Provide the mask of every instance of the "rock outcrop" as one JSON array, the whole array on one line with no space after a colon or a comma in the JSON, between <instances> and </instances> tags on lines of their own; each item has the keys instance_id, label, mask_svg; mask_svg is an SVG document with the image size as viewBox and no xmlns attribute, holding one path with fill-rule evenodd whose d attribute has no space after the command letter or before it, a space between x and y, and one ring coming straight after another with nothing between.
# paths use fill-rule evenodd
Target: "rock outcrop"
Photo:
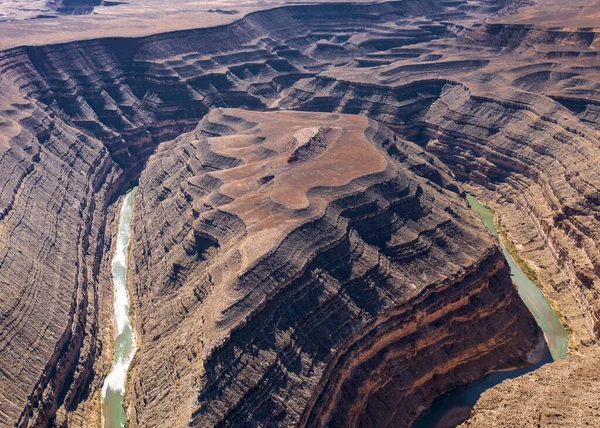
<instances>
[{"instance_id":1,"label":"rock outcrop","mask_svg":"<svg viewBox=\"0 0 600 428\"><path fill-rule=\"evenodd\" d=\"M598 229L598 208L596 198L600 184L597 162L600 157L594 110L596 80L590 68L590 56L585 54L594 38L579 31L516 27L495 23L464 33L450 43L428 42L410 47L420 57L428 56L428 60L402 60L369 68L368 76L364 67L330 69L313 78L300 80L285 92L286 96L278 105L285 108L367 114L420 145L448 165L460 180L469 183L472 191L497 210L510 238L522 246L525 256L537 270L548 295L557 302L575 333L575 343L594 344L599 332L598 276L599 268L598 240L594 231ZM576 92L590 99L584 102L574 97ZM556 54L562 49L570 51L569 55Z\"/></svg>"},{"instance_id":2,"label":"rock outcrop","mask_svg":"<svg viewBox=\"0 0 600 428\"><path fill-rule=\"evenodd\" d=\"M197 214L162 223L174 213L157 220L163 229L138 231L153 239L136 247L148 261L163 253L166 268L157 284L147 282L158 274L136 258L139 326L147 325L130 404L139 424L155 420L160 412L175 414L155 376L141 376L149 368L167 379L166 384L200 388L200 406L184 387L168 387L181 412L177 423L216 423L223 415L265 417L273 415L317 425L316 413L336 421L345 416L366 424L357 396L347 393L347 383L365 385L364 394L378 395L365 376L366 367L388 367L379 353L356 368L344 359L368 346L388 347L366 331L392 308L404 308L387 325L391 328L411 318L411 306L428 311L416 299L447 274L411 278L416 287L388 297L388 265L375 269L388 241L378 234L394 228L384 205L394 206L394 196L376 187L394 167L402 178L391 183L404 183L434 232L445 231L442 219L450 215L459 231L441 249L432 234L410 266L431 262L431 252L451 251L455 239L470 243L440 265L453 261L466 275L438 296L448 302L454 292L482 289L483 296L461 309L461 320L478 316L481 305L513 304L504 283L502 262L465 208L457 201L455 177L497 211L507 236L515 242L574 331L573 349L595 344L599 332L598 161L600 157L596 31L578 12L581 0L574 6L550 4L565 9L564 27L549 18L559 13L536 10L522 2L495 1L453 2L412 0L377 4L290 6L249 14L229 25L136 38L108 38L42 46L16 47L0 52L0 241L5 255L0 270L3 287L0 306L0 424L77 423L91 410L109 352L100 345L111 333L101 328L110 318L110 282L105 265L110 249L111 220L117 195L140 176L148 159L163 142L176 149L192 140L207 146L191 148L209 158L190 160L182 151L172 165L160 166L155 159L144 174L161 193L141 192L140 206L168 205L171 211ZM233 177L210 179L219 169L232 174L244 165L274 156L292 170L329 153L331 141L340 141L337 125L299 124L305 131L291 139L285 160L255 141L262 152L247 154L247 131L238 124L202 118L215 106L257 110L286 109L357 114L352 131L384 157L386 167L354 176L331 194L317 186L321 212L309 203L314 194L305 187L319 176L302 177L297 188L284 190L273 218L289 227L272 235L255 233L264 219L242 204L225 219L217 208L240 200L240 192L277 185L277 173L257 175L249 188L236 188ZM279 303L282 311L301 295L285 294L321 285L324 294L353 287L346 282L363 271L348 267L352 256L360 257L360 265L377 276L371 292L386 295L376 304L365 297L366 308L345 299L343 325L323 337L322 347L299 359L298 378L289 375L300 328L318 332L314 313L301 325L266 316ZM310 215L334 222L318 237L327 243L347 242L347 248L316 246L308 236L296 237L306 247L276 274L251 270L262 257L283 257L282 237L307 221ZM283 410L263 397L240 392L236 383L221 402L215 393L245 363L265 380L259 386L290 405ZM501 360L483 361L473 354L468 358L472 371L465 375L441 376L453 368L450 363L431 382L423 403L453 384L478 377ZM269 351L268 338L253 341L262 321L277 327L288 322L289 332L274 338L288 354ZM366 189L365 201L353 201L359 213L334 212L355 186ZM294 398L263 386L276 385L271 375L297 386ZM207 131L229 141L226 153L211 151ZM415 377L401 338L394 338L395 354ZM413 379L405 375L406 384L391 383L379 393L395 398ZM465 353L494 334L487 330L471 332L475 342L463 344ZM372 225L383 228L368 232L354 216L381 214ZM389 131L371 121L359 132L366 115L404 138L387 144ZM265 279L254 292L242 282L245 274ZM470 275L497 280L488 294ZM266 364L254 369L245 352L251 348ZM227 295L222 301L199 285L210 283ZM156 167L170 174L182 164L192 170L161 178ZM169 350L172 361L158 361L158 354L159 347ZM412 257L409 249L402 248L387 257ZM255 120L242 117L239 123L269 123L263 115ZM375 398L363 402L368 410L385 402ZM506 343L506 357L512 343L532 340L522 336ZM138 228L154 214L148 212L135 222ZM266 203L258 191L248 203ZM191 175L209 180L188 185ZM175 336L185 326L191 336ZM316 387L323 398L311 402ZM296 284L283 286L279 275ZM218 254L224 268L213 267ZM328 367L337 354L340 366ZM301 298L322 300L308 292ZM354 339L357 348L342 349ZM183 236L198 226L201 233ZM429 219L428 209L441 215Z\"/></svg>"},{"instance_id":3,"label":"rock outcrop","mask_svg":"<svg viewBox=\"0 0 600 428\"><path fill-rule=\"evenodd\" d=\"M570 427L597 426L600 418L600 406L597 399L600 394L600 378L597 361L600 356L597 348L588 348L585 352L543 367L520 378L509 380L483 393L473 411L473 416L459 427L464 428L476 428L499 427L497 428L550 426L557 427Z\"/></svg>"},{"instance_id":4,"label":"rock outcrop","mask_svg":"<svg viewBox=\"0 0 600 428\"><path fill-rule=\"evenodd\" d=\"M0 246L1 250L0 279L2 286L0 301L0 426L47 426L54 422L61 423L89 393L96 363L102 370L99 320L103 290L100 284L100 272L105 253L106 220L110 200L121 171L101 142L89 136L57 117L52 117L38 104L15 97L3 99L3 140L0 149L0 207Z\"/></svg>"},{"instance_id":5,"label":"rock outcrop","mask_svg":"<svg viewBox=\"0 0 600 428\"><path fill-rule=\"evenodd\" d=\"M393 133L365 117L334 114L281 112L260 113L229 109L211 111L194 131L161 145L140 178L133 232L132 283L141 342L134 366L128 404L132 426L154 426L165 422L198 426L239 426L245 423L314 426L407 426L436 395L498 367L527 364L527 353L535 348L539 331L511 284L508 268L497 247L458 194L443 188L454 186L442 166L439 185L417 174L427 162L416 145L396 139Z\"/></svg>"}]
</instances>

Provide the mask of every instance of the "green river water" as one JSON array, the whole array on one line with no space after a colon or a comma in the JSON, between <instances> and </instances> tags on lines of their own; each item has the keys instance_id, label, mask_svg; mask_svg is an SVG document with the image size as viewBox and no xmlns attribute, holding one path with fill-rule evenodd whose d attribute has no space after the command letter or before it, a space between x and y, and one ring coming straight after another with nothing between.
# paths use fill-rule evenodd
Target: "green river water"
<instances>
[{"instance_id":1,"label":"green river water","mask_svg":"<svg viewBox=\"0 0 600 428\"><path fill-rule=\"evenodd\" d=\"M135 351L135 339L129 315L129 295L127 287L127 260L134 198L137 188L133 188L124 198L120 212L116 250L112 262L112 272L114 291L113 319L115 332L114 355L112 368L105 380L102 391L102 419L104 428L122 428L126 426L126 416L123 405L127 372Z\"/></svg>"},{"instance_id":2,"label":"green river water","mask_svg":"<svg viewBox=\"0 0 600 428\"><path fill-rule=\"evenodd\" d=\"M542 360L526 368L490 373L481 380L457 388L437 398L427 410L413 423L413 428L447 428L454 427L468 418L471 410L483 392L505 380L517 377L532 371L554 360L564 358L568 355L569 336L554 311L537 286L521 270L499 239L503 253L509 264L513 281L517 287L519 295L534 317L544 334L548 347ZM494 213L482 205L477 199L469 195L467 199L471 207L479 216L484 224L494 236L499 237L494 221Z\"/></svg>"},{"instance_id":3,"label":"green river water","mask_svg":"<svg viewBox=\"0 0 600 428\"><path fill-rule=\"evenodd\" d=\"M551 352L553 359L566 358L568 351L569 335L561 323L556 314L537 286L526 275L518 266L501 241L500 242L501 247L510 267L513 281L517 286L518 292L521 298L535 318L544 333L547 342ZM479 203L477 199L468 194L467 199L471 207L479 216L484 224L494 236L498 237L498 233L494 224L494 213Z\"/></svg>"}]
</instances>

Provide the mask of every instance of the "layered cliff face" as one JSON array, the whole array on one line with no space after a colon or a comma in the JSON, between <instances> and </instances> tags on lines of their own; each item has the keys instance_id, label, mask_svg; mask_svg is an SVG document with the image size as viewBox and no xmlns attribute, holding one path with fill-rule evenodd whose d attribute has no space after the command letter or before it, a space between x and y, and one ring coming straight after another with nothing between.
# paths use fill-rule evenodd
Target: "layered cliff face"
<instances>
[{"instance_id":1,"label":"layered cliff face","mask_svg":"<svg viewBox=\"0 0 600 428\"><path fill-rule=\"evenodd\" d=\"M168 424L200 426L238 426L244 423L315 426L408 426L421 409L436 396L454 386L479 377L493 368L526 364L527 353L537 345L538 329L512 286L507 267L496 245L456 193L445 189L452 181L440 167L441 186L417 174L427 162L416 146L399 140L388 130L362 116L285 112L259 113L229 109L211 111L193 132L161 145L141 175L134 225L132 283L141 342L135 361L129 398L130 422L134 427Z\"/></svg>"},{"instance_id":2,"label":"layered cliff face","mask_svg":"<svg viewBox=\"0 0 600 428\"><path fill-rule=\"evenodd\" d=\"M279 92L301 78L311 76L339 59L378 49L380 45L401 44L438 37L441 26L407 31L384 24L390 19L427 13L439 14L438 19L447 18L447 6L409 2L399 5L321 7L321 21L314 21L313 10L305 7L287 8L256 14L228 27L140 39L120 40L110 39L41 47L16 48L1 53L3 172L2 214L5 260L0 269L7 290L2 294L1 329L5 333L0 350L2 397L0 423L25 425L69 422L73 426L86 424L95 411L94 399L110 356L110 345L101 352L100 340L110 344L110 318L110 281L104 264L110 253L110 240L104 235L114 209L111 204L121 185L138 176L146 160L159 143L191 129L213 104L262 108L277 101ZM353 34L361 34L366 28L373 33L377 43L344 42ZM422 173L441 184L440 171L426 163L418 166ZM335 47L340 42L347 46L348 55ZM334 25L328 35L321 28Z\"/></svg>"},{"instance_id":3,"label":"layered cliff face","mask_svg":"<svg viewBox=\"0 0 600 428\"><path fill-rule=\"evenodd\" d=\"M282 420L317 424L316 413L337 422L341 416L363 423L366 414L386 414L377 395L396 397L411 386L392 382L378 393L364 375L374 366L391 370L380 353L351 368L345 358L374 344L406 354L400 338L373 340L374 335L356 336L392 308L405 308L385 325L400 332L413 307L428 310L414 299L442 278L414 275L415 290L405 290L358 310L347 297L341 332L327 334L318 350L304 351L298 378L284 377L288 383L301 383L293 400L282 392L270 394L291 403L284 411L266 399L247 402L233 383L234 398L215 399L217 385L227 392L227 370L242 370L249 347L269 363L293 373L277 353L247 332L267 324L289 324L288 333L274 339L295 356L299 326L263 314L268 302L295 300L279 290L307 290L319 283L328 297L362 274L349 254L360 254L361 266L375 274L373 293L389 286L369 254L385 253L387 220L367 239L364 224L345 212L341 201L358 186L377 211L394 202L371 188L391 166L404 173L400 182L420 183L417 207L442 212L446 202L457 214L457 242L470 243L447 262L498 279L490 300L505 302L501 262L482 258L491 241L471 242L476 226L448 189L456 189L451 173L498 213L505 232L537 272L546 292L556 303L575 333L575 345L595 343L598 332L598 146L596 31L577 11L581 2L565 11L565 26L531 16L548 17L553 14L508 2L435 2L414 0L370 5L295 6L254 13L226 26L128 39L111 38L45 46L14 48L0 52L2 180L0 223L5 258L0 273L8 291L0 297L0 363L1 423L80 419L102 379L100 316L110 317L109 279L103 267L111 244L104 231L110 221L116 194L139 176L152 152L165 140L171 148L196 139L210 162L190 161L182 153L164 171L189 163L191 171L180 171L164 189L155 159L145 175L162 189L160 195L140 194L141 207L168 204L173 211L193 214L164 224L149 211L137 223L152 220L162 224L163 236L151 226L144 233L153 240L135 248L148 261L160 253L173 263L159 281L160 291L149 283L159 268L141 267L137 285L140 323L153 326L143 333L145 347L170 349L172 362L141 353L132 401L139 425L156 419L161 410L176 415L175 405L165 400L157 376L142 377L145 363L169 383L170 398L184 410L177 423L215 423L226 415L283 415ZM345 179L354 184L344 191L316 195L323 212L306 209L312 193L300 185L295 196L285 189L269 221L287 226L279 231L250 206L265 203L264 194L229 176L190 185L186 174L205 177L211 169L227 170L277 157L257 140L262 152L249 154L247 130L211 115L192 136L176 137L195 128L212 107L240 107L253 110L288 109L358 114L374 119L422 147L397 142L386 147L384 172L375 170ZM288 231L316 221L314 215L322 219L342 218L319 237L332 244L346 238L348 248L326 251L304 236L296 238L308 247L292 247L299 255L268 281L250 268L271 254ZM336 125L313 125L297 117L307 131L297 137L284 165L299 166L328 151L322 141L339 141ZM236 202L242 189L256 191L224 219L216 208L213 229L182 238L205 219L206 209ZM380 150L379 129L373 123L365 124L368 144ZM207 131L229 141L223 154L207 143ZM457 379L439 376L431 380L433 396ZM276 186L276 173L254 177L253 186ZM254 293L241 281L252 272L264 280ZM466 276L455 285L460 290L487 287ZM492 365L480 361L463 380L480 375ZM355 378L365 396L344 392ZM201 389L200 406L182 386ZM471 304L461 317L477 316L479 303ZM483 344L494 332L469 333ZM332 273L333 259L338 263L351 273ZM159 326L144 309L149 306L160 315ZM278 275L290 278L296 288L283 287ZM243 118L244 127L270 120ZM324 296L307 292L301 296L321 302ZM364 413L358 402L364 398L367 408L381 411ZM356 136L364 118L349 127ZM328 366L335 355L343 369ZM316 385L323 399L311 401ZM279 233L256 234L259 226ZM276 383L262 371L257 370L269 385ZM307 133L309 144L294 147ZM176 336L183 328L198 335ZM221 300L208 283L227 295ZM356 343L355 348L341 351L345 343ZM332 408L351 409L339 416ZM390 257L408 257L405 249ZM284 376L273 367L268 376ZM409 371L418 379L423 368ZM227 337L241 337L239 346ZM429 251L414 260L427 260ZM474 341L463 346L473 352ZM148 414L140 410L145 399ZM227 265L217 267L215 257Z\"/></svg>"},{"instance_id":4,"label":"layered cliff face","mask_svg":"<svg viewBox=\"0 0 600 428\"><path fill-rule=\"evenodd\" d=\"M101 365L99 339L100 302L103 291L99 285L100 269L104 256L106 218L111 189L119 174L119 168L112 161L106 148L98 141L58 118L50 116L38 103L29 102L5 90L2 109L7 118L2 121L3 136L0 152L1 187L0 200L0 245L2 256L0 275L2 290L0 298L0 402L0 425L45 426L54 421L61 424L88 393L94 364Z\"/></svg>"},{"instance_id":5,"label":"layered cliff face","mask_svg":"<svg viewBox=\"0 0 600 428\"><path fill-rule=\"evenodd\" d=\"M367 54L367 58L381 58L376 67L359 59L346 67L326 70L314 78L300 80L289 89L278 105L287 108L367 114L421 145L449 166L459 179L470 184L470 189L498 212L509 238L515 241L539 274L551 299L557 302L575 332L575 343L592 344L597 339L599 306L597 278L599 270L597 193L600 183L598 173L599 145L595 110L598 80L594 66L595 54L590 50L596 42L595 30L558 28L510 23L516 14L463 33L453 41L434 41L413 45L410 50L394 50L402 55L412 54L415 58L399 60L391 54Z\"/></svg>"}]
</instances>

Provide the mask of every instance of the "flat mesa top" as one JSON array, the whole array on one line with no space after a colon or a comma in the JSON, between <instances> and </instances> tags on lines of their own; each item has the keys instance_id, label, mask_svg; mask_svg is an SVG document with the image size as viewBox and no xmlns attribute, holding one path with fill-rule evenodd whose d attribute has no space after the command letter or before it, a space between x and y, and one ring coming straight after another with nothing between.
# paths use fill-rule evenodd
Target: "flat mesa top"
<instances>
[{"instance_id":1,"label":"flat mesa top","mask_svg":"<svg viewBox=\"0 0 600 428\"><path fill-rule=\"evenodd\" d=\"M202 28L224 25L235 21L252 12L288 5L336 2L338 0L304 0L300 1L286 0L248 0L244 1L224 0L213 1L181 0L174 2L166 2L162 0L131 0L103 2L102 5L94 7L90 13L81 15L62 15L55 13L46 13L40 1L31 2L24 7L21 0L0 1L0 51L15 47L64 43L74 41L110 37L140 37L174 31ZM353 2L371 3L367 0L354 0Z\"/></svg>"},{"instance_id":2,"label":"flat mesa top","mask_svg":"<svg viewBox=\"0 0 600 428\"><path fill-rule=\"evenodd\" d=\"M349 115L322 113L276 112L264 113L234 109L212 110L208 117L209 121L234 124L238 127L235 134L208 138L211 150L226 157L239 159L241 163L235 167L214 171L209 174L222 182L220 192L233 200L220 208L236 215L246 223L248 236L241 248L245 264L249 265L275 246L292 229L314 217L322 214L331 201L355 191L355 186L347 187L350 183L361 177L382 172L388 167L388 160L365 135L369 122L366 117Z\"/></svg>"},{"instance_id":3,"label":"flat mesa top","mask_svg":"<svg viewBox=\"0 0 600 428\"><path fill-rule=\"evenodd\" d=\"M248 188L238 189L239 183L244 181L257 182L274 181L271 198L274 202L295 210L308 208L309 202L307 192L312 188L342 186L359 177L384 170L387 163L384 157L364 135L369 122L366 117L339 114L283 112L260 113L226 108L222 114L235 116L251 123L256 123L256 127L242 132L233 138L228 136L208 138L214 151L241 159L245 162L240 167L212 173L226 183L221 190L233 198L240 198L248 194Z\"/></svg>"}]
</instances>

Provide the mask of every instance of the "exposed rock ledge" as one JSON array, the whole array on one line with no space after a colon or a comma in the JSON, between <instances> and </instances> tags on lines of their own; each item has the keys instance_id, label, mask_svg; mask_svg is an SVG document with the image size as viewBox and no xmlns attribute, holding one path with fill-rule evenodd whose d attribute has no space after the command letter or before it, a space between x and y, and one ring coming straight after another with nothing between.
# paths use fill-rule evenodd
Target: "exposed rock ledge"
<instances>
[{"instance_id":1,"label":"exposed rock ledge","mask_svg":"<svg viewBox=\"0 0 600 428\"><path fill-rule=\"evenodd\" d=\"M110 256L109 239L105 239L105 230L110 231L111 202L121 180L134 179L158 144L191 129L214 105L262 109L284 100L281 93L300 79L310 78L322 70L374 52L455 35L439 23L452 19L466 22L500 7L485 4L463 11L463 4L415 0L383 4L286 7L249 15L230 25L142 38L90 40L59 45L16 48L0 52L0 169L0 242L4 257L0 269L3 292L0 296L0 402L0 425L68 424L72 426L89 426L91 414L97 415L97 393L111 352L101 351L102 339L110 336L111 301L110 270L105 268ZM439 167L423 161L415 167L434 181L441 183ZM375 111L395 116L399 107L375 109L370 115L378 118ZM420 90L425 96L440 89L423 84ZM66 19L38 21L54 24L83 21ZM118 34L102 20L102 33ZM23 44L25 39L7 36L3 40ZM89 26L76 25L86 29L85 38L96 35ZM431 24L422 25L423 15L431 16ZM30 31L28 36L41 41L38 32ZM186 25L199 23L186 15ZM409 57L427 55L409 50ZM402 49L391 56L407 57ZM167 29L152 25L152 32ZM53 27L53 35L65 34Z\"/></svg>"},{"instance_id":2,"label":"exposed rock ledge","mask_svg":"<svg viewBox=\"0 0 600 428\"><path fill-rule=\"evenodd\" d=\"M7 245L0 276L8 291L0 297L0 324L6 336L0 339L0 360L7 361L0 376L0 423L42 421L56 417L64 421L99 383L103 366L91 372L92 361L99 356L97 307L102 307L102 278L98 278L98 261L108 249L102 245L106 206L118 169L109 156L125 168L138 168L160 142L192 129L211 106L275 107L360 113L387 124L418 142L449 165L460 178L493 191L499 199L494 205L504 221L506 233L519 244L560 307L580 343L593 344L599 331L598 278L600 259L598 248L598 141L596 129L600 127L598 76L594 62L597 31L570 24L561 30L494 24L454 37L461 27L490 14L487 2L471 2L467 10L461 2L408 1L364 6L292 7L254 14L228 26L135 39L109 39L40 47L25 47L2 52L0 60L2 170L11 172L2 177L0 204L2 240L34 243L21 253ZM424 161L414 168L428 170L430 179L440 183L439 166ZM53 222L59 209L64 223L41 228L42 221ZM77 215L65 209L79 206L85 211ZM54 203L66 193L64 208ZM422 15L431 17L431 23L423 26ZM59 372L46 371L61 361ZM87 261L75 265L76 254ZM80 232L91 240L77 240ZM40 247L44 253L32 263ZM81 249L73 250L73 243L82 243ZM44 288L35 279L44 277ZM89 191L88 181L98 194Z\"/></svg>"},{"instance_id":3,"label":"exposed rock ledge","mask_svg":"<svg viewBox=\"0 0 600 428\"><path fill-rule=\"evenodd\" d=\"M540 331L514 290L505 261L493 241L459 195L445 188L457 188L443 166L425 161L419 147L397 139L392 132L365 117L338 114L283 112L262 113L228 109L211 111L195 130L160 146L141 176L134 223L132 282L141 345L134 366L128 400L131 426L139 427L168 423L173 426L240 426L245 423L316 426L407 426L435 396L497 368L523 364L539 337ZM412 171L425 171L437 170L438 185ZM310 157L301 149L311 144Z\"/></svg>"},{"instance_id":4,"label":"exposed rock ledge","mask_svg":"<svg viewBox=\"0 0 600 428\"><path fill-rule=\"evenodd\" d=\"M484 393L473 410L471 419L461 425L461 428L481 428L496 427L500 428L553 426L554 427L572 427L597 426L600 419L600 403L597 398L600 394L600 368L598 363L600 356L600 349L595 347L587 349L585 354L573 356L543 367L522 377L506 381Z\"/></svg>"}]
</instances>

